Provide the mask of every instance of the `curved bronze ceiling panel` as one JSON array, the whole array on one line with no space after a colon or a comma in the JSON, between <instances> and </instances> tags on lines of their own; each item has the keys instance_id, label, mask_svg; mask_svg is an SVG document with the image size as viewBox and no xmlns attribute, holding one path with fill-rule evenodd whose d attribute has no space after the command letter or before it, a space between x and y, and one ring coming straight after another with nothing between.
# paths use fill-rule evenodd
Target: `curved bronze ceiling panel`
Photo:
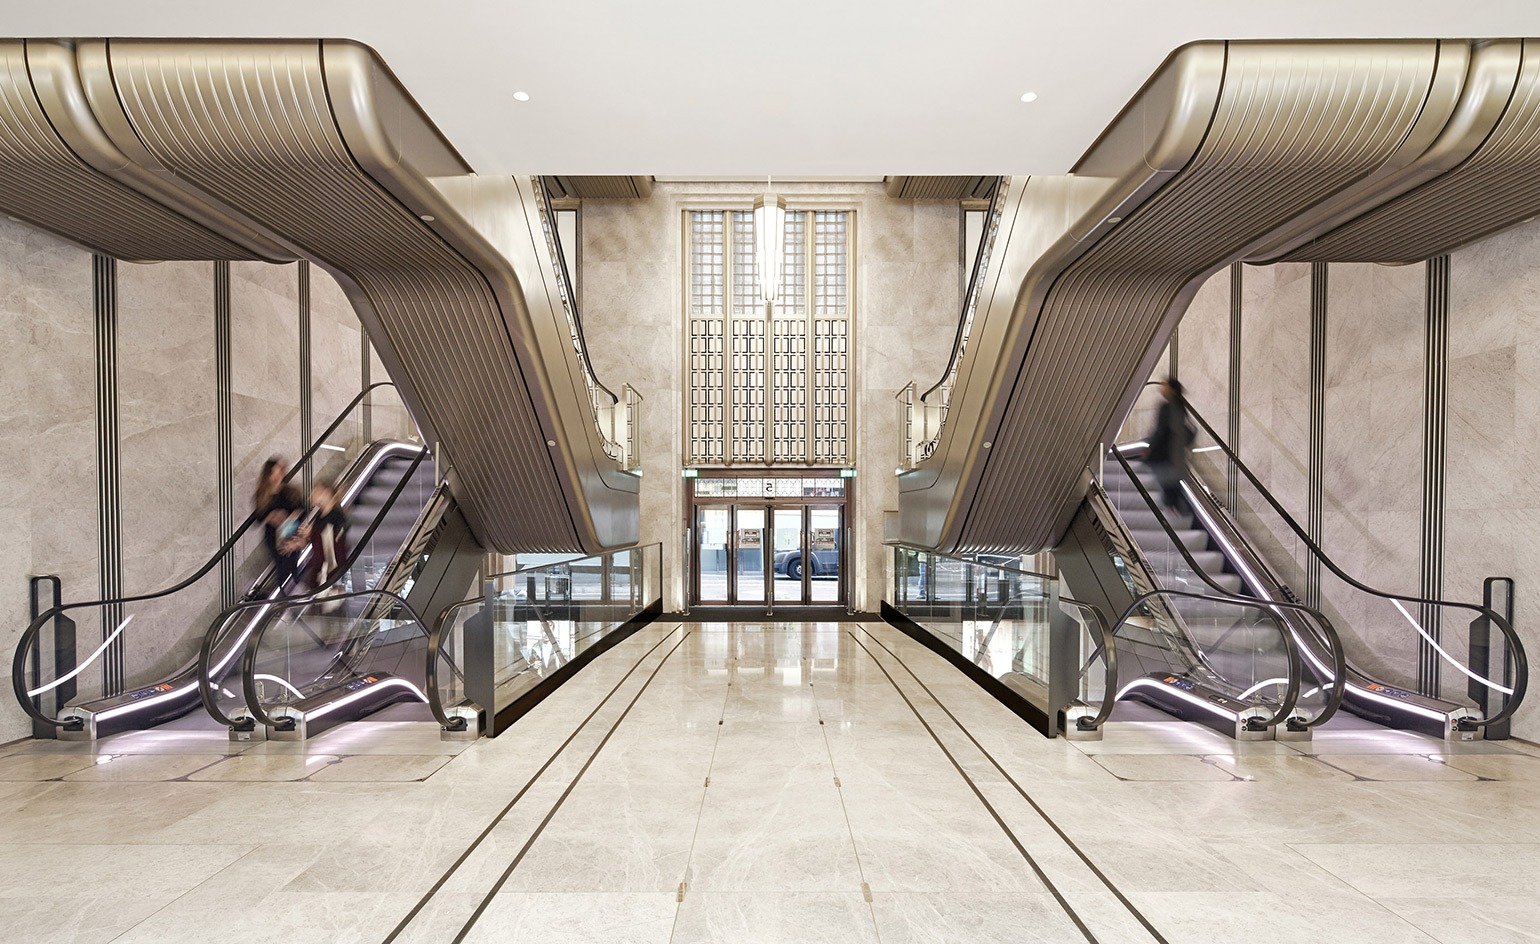
<instances>
[{"instance_id":1,"label":"curved bronze ceiling panel","mask_svg":"<svg viewBox=\"0 0 1540 944\"><path fill-rule=\"evenodd\" d=\"M4 212L95 251L118 258L144 261L258 258L255 254L205 229L141 195L88 164L64 141L46 113L33 84L26 43L0 40L0 207Z\"/></svg>"},{"instance_id":2,"label":"curved bronze ceiling panel","mask_svg":"<svg viewBox=\"0 0 1540 944\"><path fill-rule=\"evenodd\" d=\"M636 542L639 516L592 514L587 502L595 497L635 508L636 489L584 488L582 466L610 460L584 452L584 424L551 405L562 396L541 359L540 342L520 301L523 290L508 266L410 162L414 143L399 136L401 116L354 108L362 98L392 103L380 93L383 69L357 46L338 44L335 57L320 42L218 42L113 40L108 53L119 98L140 141L158 163L188 185L222 200L332 270L398 363L392 375L410 398L414 413L448 451L461 497L483 543L504 551L592 551ZM328 96L340 86L350 91L339 111Z\"/></svg>"},{"instance_id":3,"label":"curved bronze ceiling panel","mask_svg":"<svg viewBox=\"0 0 1540 944\"><path fill-rule=\"evenodd\" d=\"M634 544L639 538L638 480L607 454L587 373L577 359L574 328L554 276L537 192L528 180L476 177L371 50L350 42L309 40L32 40L0 43L0 203L16 215L111 256L134 259L312 259L337 276L425 436L447 459L456 496L482 544L503 551L591 552Z\"/></svg>"},{"instance_id":4,"label":"curved bronze ceiling panel","mask_svg":"<svg viewBox=\"0 0 1540 944\"><path fill-rule=\"evenodd\" d=\"M1170 110L1163 116L1141 107L1126 111L1081 164L1108 178L1108 196L1094 204L1027 272L1010 307L991 305L986 318L1012 322L1003 344L969 346L963 356L990 361L967 371L989 382L958 384L936 456L959 467L953 474L921 468L905 476L905 539L946 550L1015 550L1050 547L1061 534L1083 490L1084 469L1104 434L1124 413L1194 291L1211 272L1249 253L1309 238L1302 218L1333 218L1363 201L1380 199L1435 141L1455 108L1468 62L1468 45L1455 44L1442 59L1435 41L1201 43L1183 50L1161 71L1180 77L1158 97ZM1173 175L1150 177L1182 150L1152 161L1153 142L1188 138L1196 128L1202 142ZM1194 63L1223 51L1222 75ZM1204 99L1215 101L1212 110L1177 109ZM948 448L948 437L971 443L973 448ZM1173 83L1158 73L1147 89Z\"/></svg>"},{"instance_id":5,"label":"curved bronze ceiling panel","mask_svg":"<svg viewBox=\"0 0 1540 944\"><path fill-rule=\"evenodd\" d=\"M1412 263L1431 258L1540 215L1540 41L1526 40L1490 44L1486 51L1493 59L1501 55L1517 60L1516 82L1512 70L1492 69L1485 83L1471 92L1504 107L1496 125L1462 163L1408 193L1377 208L1285 257L1290 261Z\"/></svg>"}]
</instances>

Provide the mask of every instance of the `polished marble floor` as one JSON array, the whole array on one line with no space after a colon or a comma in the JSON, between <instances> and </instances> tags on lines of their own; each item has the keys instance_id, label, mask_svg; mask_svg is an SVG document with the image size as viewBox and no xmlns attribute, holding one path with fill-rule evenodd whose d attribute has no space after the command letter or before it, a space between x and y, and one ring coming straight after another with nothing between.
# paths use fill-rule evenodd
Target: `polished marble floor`
<instances>
[{"instance_id":1,"label":"polished marble floor","mask_svg":"<svg viewBox=\"0 0 1540 944\"><path fill-rule=\"evenodd\" d=\"M1114 722L1101 742L1046 741L929 651L882 624L656 624L609 651L495 741L443 742L429 723L377 722L340 727L304 743L231 744L218 732L140 732L86 744L29 741L0 748L0 940L24 942L766 942L1318 942L1511 942L1540 940L1540 751L1517 741L1452 745L1412 734L1347 727L1305 743L1239 742L1178 722Z\"/></svg>"}]
</instances>

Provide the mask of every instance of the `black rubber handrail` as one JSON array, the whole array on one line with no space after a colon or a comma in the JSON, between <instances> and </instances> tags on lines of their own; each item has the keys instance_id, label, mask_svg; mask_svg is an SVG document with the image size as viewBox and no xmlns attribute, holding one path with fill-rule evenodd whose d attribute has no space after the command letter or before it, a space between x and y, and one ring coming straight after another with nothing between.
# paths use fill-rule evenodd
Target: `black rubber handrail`
<instances>
[{"instance_id":1,"label":"black rubber handrail","mask_svg":"<svg viewBox=\"0 0 1540 944\"><path fill-rule=\"evenodd\" d=\"M555 258L552 262L558 267L563 289L563 299L569 307L578 345L577 355L582 359L587 377L591 378L596 386L610 397L612 402L619 403L619 397L599 380L589 358L581 316L577 303L575 288L565 258L548 189L542 178L536 178L535 185L551 234L551 243L554 248Z\"/></svg>"},{"instance_id":2,"label":"black rubber handrail","mask_svg":"<svg viewBox=\"0 0 1540 944\"><path fill-rule=\"evenodd\" d=\"M332 603L363 597L391 599L423 632L424 639L429 636L422 618L403 597L390 591L370 589L320 598L313 594L270 601L274 613L312 605L318 602ZM274 727L277 723L264 711L255 688L255 655L262 635L273 620L269 619L247 644L242 663L242 688L254 722ZM450 721L436 702L425 690L435 720L447 727Z\"/></svg>"},{"instance_id":3,"label":"black rubber handrail","mask_svg":"<svg viewBox=\"0 0 1540 944\"><path fill-rule=\"evenodd\" d=\"M965 331L969 330L971 323L967 316L970 303L976 306L973 296L978 280L984 274L978 264L979 258L976 254L967 287L963 296L963 310L960 314L952 348L941 379L919 396L920 403L925 403L928 397L942 386L953 371L953 366L966 340ZM986 216L986 230L981 236L980 253L988 246L992 246L992 235L990 230L994 228L995 214L1004 189L1001 185L1004 177L997 177L991 193L990 203Z\"/></svg>"},{"instance_id":4,"label":"black rubber handrail","mask_svg":"<svg viewBox=\"0 0 1540 944\"><path fill-rule=\"evenodd\" d=\"M149 593L55 606L36 617L22 634L18 642L13 661L12 679L14 692L23 710L35 720L57 727L63 727L65 722L45 715L36 709L27 693L24 670L27 657L43 627L63 613L82 607L101 607L148 601L165 597L187 588L209 573L239 542L253 525L260 520L260 509L254 509L212 556L190 576L166 588ZM320 449L327 439L365 398L377 389L385 387L396 388L392 382L385 381L372 384L360 392L292 465L281 484L288 484Z\"/></svg>"},{"instance_id":5,"label":"black rubber handrail","mask_svg":"<svg viewBox=\"0 0 1540 944\"><path fill-rule=\"evenodd\" d=\"M1304 605L1228 595L1224 596L1161 588L1148 591L1137 596L1119 617L1117 628L1126 625L1147 600L1159 597L1178 597L1265 610L1288 609L1305 610ZM1286 694L1274 716L1261 724L1262 727L1271 727L1286 721L1291 721L1296 708L1302 681L1301 664L1291 636L1286 630L1280 630L1286 646L1292 652L1288 661L1290 672ZM1339 671L1338 676L1340 686L1343 672Z\"/></svg>"},{"instance_id":6,"label":"black rubber handrail","mask_svg":"<svg viewBox=\"0 0 1540 944\"><path fill-rule=\"evenodd\" d=\"M311 593L295 597L241 601L222 611L211 623L200 648L198 664L198 680L200 695L205 708L216 721L231 727L240 727L218 707L209 670L213 647L222 630L237 613L292 600L316 602L328 588L319 588ZM385 519L387 513L410 482L414 473L429 454L424 448L414 459L383 503L379 512L352 549L349 555L337 568L338 575L347 573L353 566ZM247 643L248 654L265 633L269 621L253 631ZM381 592L387 591L365 590L354 593Z\"/></svg>"},{"instance_id":7,"label":"black rubber handrail","mask_svg":"<svg viewBox=\"0 0 1540 944\"><path fill-rule=\"evenodd\" d=\"M440 693L438 689L438 662L440 657L446 629L458 611L469 606L485 603L486 595L478 595L447 606L435 622L429 635L425 683L430 701L436 705L435 718L444 713L439 703ZM658 556L661 567L662 549L661 541L647 545L643 545L562 561L550 562L491 576L529 575L543 569L565 566L587 560L605 557L624 552L641 551L654 547L658 548ZM445 730L456 731L464 730L467 724L464 718L456 716L447 720L439 719ZM481 706L483 710L495 714L496 706Z\"/></svg>"},{"instance_id":8,"label":"black rubber handrail","mask_svg":"<svg viewBox=\"0 0 1540 944\"><path fill-rule=\"evenodd\" d=\"M1186 402L1187 411L1204 429L1215 443L1319 561L1341 580L1358 590L1377 597L1425 606L1449 607L1469 610L1489 619L1503 634L1515 666L1515 680L1512 693L1505 701L1504 707L1494 716L1470 723L1479 726L1492 725L1509 719L1522 701L1527 690L1528 664L1524 647L1508 620L1484 605L1424 598L1380 590L1358 581L1336 564L1261 482L1250 469L1191 404ZM1154 381L1146 386L1159 384Z\"/></svg>"},{"instance_id":9,"label":"black rubber handrail","mask_svg":"<svg viewBox=\"0 0 1540 944\"><path fill-rule=\"evenodd\" d=\"M1332 662L1333 679L1328 700L1323 709L1308 721L1297 723L1299 727L1308 728L1321 725L1337 713L1346 694L1346 658L1345 647L1332 622L1319 609L1303 604L1290 602L1287 607L1303 613L1315 621L1321 632ZM1218 595L1246 606L1258 599L1234 594L1217 582L1197 561L1170 523L1120 450L1114 447L1111 451L1126 475L1155 516L1169 539L1196 575ZM1292 661L1300 661L1301 657L1292 636L1285 628L1281 628ZM1302 675L1302 663L1297 668Z\"/></svg>"}]
</instances>

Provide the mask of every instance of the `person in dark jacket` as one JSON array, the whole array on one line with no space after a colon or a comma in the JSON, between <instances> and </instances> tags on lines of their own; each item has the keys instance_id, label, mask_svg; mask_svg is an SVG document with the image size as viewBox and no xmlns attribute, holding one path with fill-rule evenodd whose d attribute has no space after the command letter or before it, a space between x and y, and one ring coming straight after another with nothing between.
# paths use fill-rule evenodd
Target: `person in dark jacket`
<instances>
[{"instance_id":1,"label":"person in dark jacket","mask_svg":"<svg viewBox=\"0 0 1540 944\"><path fill-rule=\"evenodd\" d=\"M267 460L262 467L253 499L254 506L264 525L264 544L274 560L276 580L280 589L296 575L298 562L308 537L301 526L303 502L298 489L284 483L289 469L283 460L275 457Z\"/></svg>"},{"instance_id":2,"label":"person in dark jacket","mask_svg":"<svg viewBox=\"0 0 1540 944\"><path fill-rule=\"evenodd\" d=\"M1162 501L1168 512L1176 515L1189 514L1190 508L1181 490L1181 482L1187 476L1189 453L1194 437L1180 382L1174 378L1167 378L1160 387L1164 401L1159 408L1154 427L1149 436L1149 448L1145 461L1160 485Z\"/></svg>"}]
</instances>

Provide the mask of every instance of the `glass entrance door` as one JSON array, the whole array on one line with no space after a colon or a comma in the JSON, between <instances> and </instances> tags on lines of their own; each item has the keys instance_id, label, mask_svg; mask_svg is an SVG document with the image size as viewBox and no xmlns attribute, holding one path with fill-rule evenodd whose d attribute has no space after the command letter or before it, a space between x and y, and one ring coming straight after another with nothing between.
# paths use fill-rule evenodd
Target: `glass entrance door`
<instances>
[{"instance_id":1,"label":"glass entrance door","mask_svg":"<svg viewBox=\"0 0 1540 944\"><path fill-rule=\"evenodd\" d=\"M846 478L825 473L726 475L692 479L689 496L693 529L691 603L706 606L735 604L758 609L806 606L841 606L848 598L847 562Z\"/></svg>"}]
</instances>

